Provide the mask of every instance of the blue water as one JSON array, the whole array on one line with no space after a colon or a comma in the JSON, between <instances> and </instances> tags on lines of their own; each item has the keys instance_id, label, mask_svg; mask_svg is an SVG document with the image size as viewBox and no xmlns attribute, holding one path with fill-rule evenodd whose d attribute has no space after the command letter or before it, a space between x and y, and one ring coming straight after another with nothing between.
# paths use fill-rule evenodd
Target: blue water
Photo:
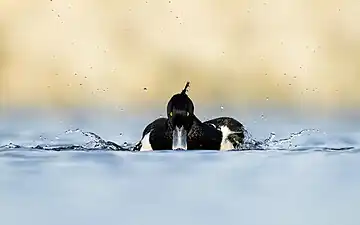
<instances>
[{"instance_id":1,"label":"blue water","mask_svg":"<svg viewBox=\"0 0 360 225\"><path fill-rule=\"evenodd\" d=\"M6 225L34 224L39 225L65 225L131 224L181 225L185 224L208 225L231 224L266 225L360 225L360 217L357 212L360 207L360 132L358 120L348 117L287 117L275 114L244 116L242 120L251 136L249 143L261 143L261 148L250 148L244 151L218 152L213 151L143 152L119 151L114 143L124 148L129 147L139 139L143 128L156 114L139 115L116 113L92 113L79 111L75 114L63 114L28 112L15 112L0 116L0 223ZM93 132L97 137L87 132Z\"/></svg>"}]
</instances>

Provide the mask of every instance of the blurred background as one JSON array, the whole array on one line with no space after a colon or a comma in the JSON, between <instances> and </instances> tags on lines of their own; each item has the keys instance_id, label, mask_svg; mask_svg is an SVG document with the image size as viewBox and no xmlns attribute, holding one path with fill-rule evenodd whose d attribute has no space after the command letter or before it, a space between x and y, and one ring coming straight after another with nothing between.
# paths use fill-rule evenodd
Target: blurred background
<instances>
[{"instance_id":1,"label":"blurred background","mask_svg":"<svg viewBox=\"0 0 360 225\"><path fill-rule=\"evenodd\" d=\"M192 82L189 93L197 106L228 105L250 108L263 106L291 108L302 111L315 108L319 112L326 112L341 108L357 108L360 102L360 0L315 1L309 0L265 0L261 1L227 0L75 0L36 0L26 1L0 0L0 103L2 109L21 107L71 108L86 107L102 107L140 111L159 106L163 107L174 93L181 91L187 81Z\"/></svg>"}]
</instances>

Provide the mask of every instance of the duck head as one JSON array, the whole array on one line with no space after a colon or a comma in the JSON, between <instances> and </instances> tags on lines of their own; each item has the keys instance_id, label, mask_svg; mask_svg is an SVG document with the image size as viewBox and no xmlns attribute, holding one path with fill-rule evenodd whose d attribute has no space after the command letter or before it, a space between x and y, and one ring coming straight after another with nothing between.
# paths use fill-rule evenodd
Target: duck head
<instances>
[{"instance_id":1,"label":"duck head","mask_svg":"<svg viewBox=\"0 0 360 225\"><path fill-rule=\"evenodd\" d=\"M192 101L186 93L189 86L189 82L187 82L185 87L182 92L173 96L169 101L167 105L167 115L169 123L170 128L172 131L173 140L172 138L172 150L187 150L187 135L190 130L193 123L194 117L194 105Z\"/></svg>"}]
</instances>

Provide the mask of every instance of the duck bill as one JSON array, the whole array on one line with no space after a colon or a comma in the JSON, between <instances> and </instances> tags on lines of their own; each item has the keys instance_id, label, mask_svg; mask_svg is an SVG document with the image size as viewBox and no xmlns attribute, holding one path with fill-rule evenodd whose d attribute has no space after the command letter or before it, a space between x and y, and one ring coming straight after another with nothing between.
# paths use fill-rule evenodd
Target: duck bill
<instances>
[{"instance_id":1,"label":"duck bill","mask_svg":"<svg viewBox=\"0 0 360 225\"><path fill-rule=\"evenodd\" d=\"M187 132L184 128L183 126L179 127L175 126L175 128L173 132L172 149L175 150L187 150Z\"/></svg>"}]
</instances>

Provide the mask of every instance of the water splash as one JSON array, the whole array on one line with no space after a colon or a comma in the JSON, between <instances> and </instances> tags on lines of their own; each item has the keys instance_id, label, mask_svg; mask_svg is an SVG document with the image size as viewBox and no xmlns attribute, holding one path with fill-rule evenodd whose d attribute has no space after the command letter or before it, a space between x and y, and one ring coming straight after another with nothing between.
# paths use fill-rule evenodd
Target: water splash
<instances>
[{"instance_id":1,"label":"water splash","mask_svg":"<svg viewBox=\"0 0 360 225\"><path fill-rule=\"evenodd\" d=\"M294 139L303 135L307 133L309 135L314 132L319 132L319 130L317 129L304 129L298 132L292 133L291 133L289 137L284 138L277 140L275 140L275 138L276 134L272 132L268 138L263 141L262 146L266 149L291 149L295 147L297 147L297 145L294 145L293 142ZM287 143L287 146L283 146L286 145Z\"/></svg>"},{"instance_id":2,"label":"water splash","mask_svg":"<svg viewBox=\"0 0 360 225\"><path fill-rule=\"evenodd\" d=\"M75 129L73 130L69 130L65 131L65 134L80 133L89 138L90 138L90 141L82 145L57 146L50 145L40 146L36 146L37 149L54 150L59 150L57 151L69 149L70 150L103 150L124 151L129 151L128 145L126 142L122 145L118 145L117 143L111 141L107 141L101 138L100 136L93 132L87 132L83 131L80 129Z\"/></svg>"},{"instance_id":3,"label":"water splash","mask_svg":"<svg viewBox=\"0 0 360 225\"><path fill-rule=\"evenodd\" d=\"M26 146L18 145L11 143L6 145L0 146L0 151L12 149L18 149L18 148L38 150L59 151L73 150L80 151L100 150L105 151L103 150L120 151L132 151L132 146L125 142L121 145L111 141L107 141L103 139L98 135L92 132L86 132L79 129L75 129L73 130L68 130L63 133L66 134L80 133L86 137L88 137L90 140L84 144L80 145L72 144L63 144L59 145L53 144L48 144L32 146ZM42 140L47 140L49 139L41 136L39 138ZM60 139L57 136L56 139ZM52 141L49 142L52 143Z\"/></svg>"},{"instance_id":4,"label":"water splash","mask_svg":"<svg viewBox=\"0 0 360 225\"><path fill-rule=\"evenodd\" d=\"M0 151L8 149L15 149L23 147L22 146L11 143L1 146L0 147Z\"/></svg>"},{"instance_id":5,"label":"water splash","mask_svg":"<svg viewBox=\"0 0 360 225\"><path fill-rule=\"evenodd\" d=\"M92 151L96 150L107 151L134 151L135 143L129 143L125 142L120 145L114 142L105 140L95 133L93 132L87 132L80 129L76 129L72 130L68 130L63 133L67 135L76 133L80 133L85 137L89 138L90 140L84 144L79 145L73 144L66 144L56 145L49 139L41 136L40 139L50 141L50 144L39 145L33 146L23 146L11 143L0 147L0 151L23 148L24 149L40 150L53 151L67 151L71 150L76 151ZM307 134L309 135L315 132L320 132L316 129L304 129L300 131L292 133L287 137L276 140L276 134L272 132L267 138L261 141L254 138L252 136L249 132L245 130L245 139L243 144L232 151L256 151L277 150L300 151L304 151L303 147L297 148L299 146L293 143L295 139L304 135ZM332 148L326 147L321 149L323 151L329 151L350 150L354 147ZM309 148L304 148L306 150L311 149ZM60 139L57 136L56 139Z\"/></svg>"},{"instance_id":6,"label":"water splash","mask_svg":"<svg viewBox=\"0 0 360 225\"><path fill-rule=\"evenodd\" d=\"M247 131L245 131L245 140L243 145L236 150L283 150L285 149L290 150L297 146L293 144L293 140L296 138L301 136L308 132L310 135L310 132L319 132L319 130L315 129L304 129L300 131L299 132L291 133L288 137L277 140L275 140L276 134L272 131L267 138L262 141L257 140L253 138L251 134ZM287 143L287 146L283 146L286 145Z\"/></svg>"}]
</instances>

